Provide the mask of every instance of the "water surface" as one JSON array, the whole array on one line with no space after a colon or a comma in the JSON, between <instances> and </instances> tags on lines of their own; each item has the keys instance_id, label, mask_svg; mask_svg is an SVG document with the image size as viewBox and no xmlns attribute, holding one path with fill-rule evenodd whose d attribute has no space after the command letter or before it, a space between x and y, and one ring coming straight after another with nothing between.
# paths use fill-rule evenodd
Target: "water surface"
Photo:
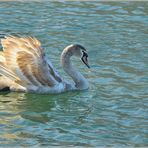
<instances>
[{"instance_id":1,"label":"water surface","mask_svg":"<svg viewBox=\"0 0 148 148\"><path fill-rule=\"evenodd\" d=\"M60 53L64 47L72 43L78 43L84 45L88 51L91 70L88 70L78 59L74 59L75 64L85 76L88 80L90 84L90 89L86 91L64 93L56 95L48 95L28 94L12 92L0 93L0 146L4 147L13 146L97 146L148 146L148 70L148 51L147 47L148 39L147 31L148 23L148 2L63 2L47 2L0 2L0 37L2 38L6 35L11 34L28 35L37 37L41 42L53 64L64 77L68 79L61 67L59 63Z\"/></svg>"}]
</instances>

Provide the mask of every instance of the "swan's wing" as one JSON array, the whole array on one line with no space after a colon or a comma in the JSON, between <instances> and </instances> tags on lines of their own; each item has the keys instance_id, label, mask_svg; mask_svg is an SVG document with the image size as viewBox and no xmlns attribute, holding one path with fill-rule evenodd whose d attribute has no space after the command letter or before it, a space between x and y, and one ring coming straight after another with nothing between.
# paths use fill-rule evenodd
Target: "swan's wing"
<instances>
[{"instance_id":1,"label":"swan's wing","mask_svg":"<svg viewBox=\"0 0 148 148\"><path fill-rule=\"evenodd\" d=\"M5 59L4 54L1 50L0 52L0 62L5 63Z\"/></svg>"},{"instance_id":2,"label":"swan's wing","mask_svg":"<svg viewBox=\"0 0 148 148\"><path fill-rule=\"evenodd\" d=\"M10 36L3 39L1 41L3 48L3 52L5 59L5 63L6 67L3 68L5 68L12 72L17 77L18 77L22 84L22 86L26 86L25 87L32 85L37 86L53 86L57 84L61 80L59 76L54 70L51 64L49 65L46 59L45 54L43 48L41 48L41 44L40 43L36 38L26 37L18 37Z\"/></svg>"}]
</instances>

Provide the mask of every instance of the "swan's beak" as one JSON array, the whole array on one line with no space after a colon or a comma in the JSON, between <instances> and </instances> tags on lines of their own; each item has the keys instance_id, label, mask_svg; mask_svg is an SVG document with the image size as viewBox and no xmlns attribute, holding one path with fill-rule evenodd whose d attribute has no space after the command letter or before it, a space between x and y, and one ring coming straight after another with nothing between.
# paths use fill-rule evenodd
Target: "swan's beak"
<instances>
[{"instance_id":1,"label":"swan's beak","mask_svg":"<svg viewBox=\"0 0 148 148\"><path fill-rule=\"evenodd\" d=\"M83 55L81 59L85 65L89 68L91 67L89 66L87 57L88 57L87 53L83 54Z\"/></svg>"}]
</instances>

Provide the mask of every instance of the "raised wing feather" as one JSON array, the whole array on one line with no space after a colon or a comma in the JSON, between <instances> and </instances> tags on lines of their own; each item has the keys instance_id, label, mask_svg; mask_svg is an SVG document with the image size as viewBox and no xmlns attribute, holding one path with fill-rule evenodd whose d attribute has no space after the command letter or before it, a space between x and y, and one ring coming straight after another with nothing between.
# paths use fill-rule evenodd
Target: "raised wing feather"
<instances>
[{"instance_id":1,"label":"raised wing feather","mask_svg":"<svg viewBox=\"0 0 148 148\"><path fill-rule=\"evenodd\" d=\"M49 65L45 57L45 54L43 48L41 48L41 43L35 38L27 37L23 37L19 38L19 37L10 36L3 39L1 41L3 48L3 52L5 59L5 63L8 69L18 77L21 81L23 86L33 85L36 86L50 86L50 87L55 85L62 80L60 78L59 76L54 70L52 66L53 65Z\"/></svg>"}]
</instances>

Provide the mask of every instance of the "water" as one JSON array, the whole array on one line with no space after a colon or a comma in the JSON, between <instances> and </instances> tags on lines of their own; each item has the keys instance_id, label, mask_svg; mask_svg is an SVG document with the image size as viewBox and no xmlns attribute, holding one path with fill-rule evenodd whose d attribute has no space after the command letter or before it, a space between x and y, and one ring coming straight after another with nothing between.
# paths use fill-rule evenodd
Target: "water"
<instances>
[{"instance_id":1,"label":"water","mask_svg":"<svg viewBox=\"0 0 148 148\"><path fill-rule=\"evenodd\" d=\"M90 85L90 89L86 91L74 92L69 92L56 95L42 95L11 92L0 93L0 146L40 146L111 146L148 146L148 70L148 51L147 47L148 39L147 31L148 23L148 2L63 2L47 2L49 1L39 2L35 2L0 2L0 37L10 34L29 35L37 37L41 42L53 64L64 77L68 78L64 73L60 66L59 61L60 53L64 47L72 43L78 43L84 45L88 50L90 64L92 70L88 70L79 60L74 59L76 65L89 81Z\"/></svg>"}]
</instances>

